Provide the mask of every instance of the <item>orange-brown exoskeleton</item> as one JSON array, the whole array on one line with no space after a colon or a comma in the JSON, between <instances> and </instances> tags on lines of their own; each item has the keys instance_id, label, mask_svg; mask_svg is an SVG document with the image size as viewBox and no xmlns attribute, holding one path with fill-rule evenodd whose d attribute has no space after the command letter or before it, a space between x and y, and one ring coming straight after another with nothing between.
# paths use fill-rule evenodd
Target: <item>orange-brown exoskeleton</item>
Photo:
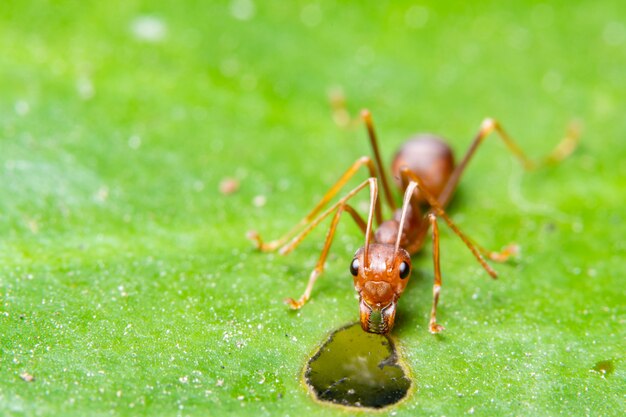
<instances>
[{"instance_id":1,"label":"orange-brown exoskeleton","mask_svg":"<svg viewBox=\"0 0 626 417\"><path fill-rule=\"evenodd\" d=\"M289 232L277 240L265 243L255 231L248 235L262 251L278 250L282 255L292 251L325 217L333 216L319 260L311 273L305 292L298 300L287 298L286 303L293 309L299 309L309 300L314 284L322 272L341 214L347 211L365 235L365 245L356 251L349 267L360 302L360 320L363 331L386 334L393 328L398 300L405 289L411 274L411 256L423 247L428 230L432 228L434 274L433 301L430 316L429 329L431 333L438 333L444 328L435 321L441 283L439 252L439 235L437 219L441 218L464 243L491 277L496 279L496 273L484 259L501 262L516 252L516 246L511 245L498 252L490 252L479 246L459 229L446 213L445 209L451 198L465 169L479 146L490 133L496 132L510 150L528 170L542 164L561 160L574 150L579 136L574 128L542 162L533 163L494 119L485 119L464 157L459 163L455 163L451 148L440 138L429 134L418 135L404 143L393 159L390 172L404 195L402 207L397 207L382 163L370 111L364 110L361 115L368 131L374 157L361 157L348 169L323 197L319 203ZM367 167L369 178L350 191L326 210L322 211L345 184L363 167ZM348 202L365 187L370 189L369 213L366 222ZM383 221L381 205L378 195L379 180L383 189L385 200L392 213L391 218ZM374 232L373 222L378 226Z\"/></svg>"}]
</instances>

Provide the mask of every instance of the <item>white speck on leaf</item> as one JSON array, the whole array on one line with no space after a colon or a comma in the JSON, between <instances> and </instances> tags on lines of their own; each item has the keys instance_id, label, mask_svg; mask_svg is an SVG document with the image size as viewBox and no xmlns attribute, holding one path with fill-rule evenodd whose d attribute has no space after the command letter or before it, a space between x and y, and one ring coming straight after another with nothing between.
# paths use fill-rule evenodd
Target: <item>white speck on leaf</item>
<instances>
[{"instance_id":1,"label":"white speck on leaf","mask_svg":"<svg viewBox=\"0 0 626 417\"><path fill-rule=\"evenodd\" d=\"M267 200L265 196L263 195L258 195L254 197L252 202L255 207L262 207L266 204Z\"/></svg>"},{"instance_id":2,"label":"white speck on leaf","mask_svg":"<svg viewBox=\"0 0 626 417\"><path fill-rule=\"evenodd\" d=\"M153 42L153 43L162 41L167 36L167 24L161 19L154 16L139 16L132 21L131 26L131 30L136 39L148 42Z\"/></svg>"},{"instance_id":3,"label":"white speck on leaf","mask_svg":"<svg viewBox=\"0 0 626 417\"><path fill-rule=\"evenodd\" d=\"M30 109L30 105L24 100L18 100L14 105L14 109L17 115L22 116L24 116L29 113Z\"/></svg>"},{"instance_id":4,"label":"white speck on leaf","mask_svg":"<svg viewBox=\"0 0 626 417\"><path fill-rule=\"evenodd\" d=\"M94 195L94 201L98 202L99 203L104 203L108 198L109 194L109 190L107 186L101 186Z\"/></svg>"},{"instance_id":5,"label":"white speck on leaf","mask_svg":"<svg viewBox=\"0 0 626 417\"><path fill-rule=\"evenodd\" d=\"M138 135L132 135L128 140L128 146L132 149L136 150L137 149L141 146L141 137Z\"/></svg>"},{"instance_id":6,"label":"white speck on leaf","mask_svg":"<svg viewBox=\"0 0 626 417\"><path fill-rule=\"evenodd\" d=\"M78 78L76 83L76 87L79 97L84 100L88 100L92 98L95 94L95 89L92 82L87 76L82 76Z\"/></svg>"},{"instance_id":7,"label":"white speck on leaf","mask_svg":"<svg viewBox=\"0 0 626 417\"><path fill-rule=\"evenodd\" d=\"M253 74L245 74L241 79L240 84L243 90L248 91L252 91L256 89L257 83L257 79L255 75Z\"/></svg>"},{"instance_id":8,"label":"white speck on leaf","mask_svg":"<svg viewBox=\"0 0 626 417\"><path fill-rule=\"evenodd\" d=\"M355 60L362 65L367 65L371 64L374 60L376 55L374 51L371 47L367 45L363 45L357 49L355 56Z\"/></svg>"},{"instance_id":9,"label":"white speck on leaf","mask_svg":"<svg viewBox=\"0 0 626 417\"><path fill-rule=\"evenodd\" d=\"M560 74L555 71L549 71L543 76L542 81L542 85L545 91L552 93L559 91L561 87L562 83L562 78Z\"/></svg>"},{"instance_id":10,"label":"white speck on leaf","mask_svg":"<svg viewBox=\"0 0 626 417\"><path fill-rule=\"evenodd\" d=\"M304 6L301 11L300 16L301 20L305 25L309 27L313 27L318 26L322 19L322 12L320 7L318 3L313 3Z\"/></svg>"},{"instance_id":11,"label":"white speck on leaf","mask_svg":"<svg viewBox=\"0 0 626 417\"><path fill-rule=\"evenodd\" d=\"M227 58L222 60L220 64L220 72L226 77L231 77L235 76L239 72L240 66L239 61L235 58Z\"/></svg>"},{"instance_id":12,"label":"white speck on leaf","mask_svg":"<svg viewBox=\"0 0 626 417\"><path fill-rule=\"evenodd\" d=\"M410 28L415 28L415 29L424 27L428 21L429 17L429 12L428 8L421 6L416 5L409 8L406 12L404 17L406 26Z\"/></svg>"},{"instance_id":13,"label":"white speck on leaf","mask_svg":"<svg viewBox=\"0 0 626 417\"><path fill-rule=\"evenodd\" d=\"M613 46L617 46L623 44L626 40L626 28L623 23L615 21L606 24L604 28L602 36L606 44Z\"/></svg>"},{"instance_id":14,"label":"white speck on leaf","mask_svg":"<svg viewBox=\"0 0 626 417\"><path fill-rule=\"evenodd\" d=\"M233 17L238 20L245 21L252 19L255 13L255 7L254 3L250 0L233 0L230 6L230 10Z\"/></svg>"}]
</instances>

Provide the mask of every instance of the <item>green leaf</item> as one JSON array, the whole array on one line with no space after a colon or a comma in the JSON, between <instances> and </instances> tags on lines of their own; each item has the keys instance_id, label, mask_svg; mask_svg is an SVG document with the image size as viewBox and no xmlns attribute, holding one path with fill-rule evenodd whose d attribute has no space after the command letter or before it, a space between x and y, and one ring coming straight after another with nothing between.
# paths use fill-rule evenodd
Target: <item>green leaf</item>
<instances>
[{"instance_id":1,"label":"green leaf","mask_svg":"<svg viewBox=\"0 0 626 417\"><path fill-rule=\"evenodd\" d=\"M441 247L443 285L438 320L447 329L439 337L428 333L433 278L430 243L413 261L412 281L399 303L393 337L415 384L408 399L390 409L394 415L620 415L624 413L626 316L624 217L626 181L624 98L626 94L626 10L621 2L469 3L258 2L237 0L226 2L4 2L0 10L0 390L0 415L340 415L357 414L314 402L303 382L304 364L334 330L358 320L358 306L347 266L362 241L357 227L344 218L312 300L298 312L289 311L281 299L300 295L319 256L328 222L315 231L287 257L256 252L244 235L253 228L269 240L289 231L357 157L369 154L365 130L359 122L339 127L346 114L334 111L328 96L343 94L351 118L364 106L372 111L386 162L401 143L416 132L431 131L448 138L459 159L486 116L497 118L530 157L541 158L559 141L573 118L584 123L580 146L570 158L556 166L525 173L494 136L485 141L463 178L449 214L468 235L485 247L496 249L515 241L523 249L517 261L494 266L501 277L493 282L461 243L442 223ZM231 178L240 186L233 194L220 192L220 182ZM360 211L368 198L365 192L354 203Z\"/></svg>"}]
</instances>

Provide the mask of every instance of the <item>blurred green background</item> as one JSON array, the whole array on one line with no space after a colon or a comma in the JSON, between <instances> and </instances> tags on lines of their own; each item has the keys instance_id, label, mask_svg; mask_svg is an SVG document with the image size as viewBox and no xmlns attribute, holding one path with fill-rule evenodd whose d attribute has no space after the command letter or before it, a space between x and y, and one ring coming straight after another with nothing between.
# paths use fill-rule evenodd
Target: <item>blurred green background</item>
<instances>
[{"instance_id":1,"label":"blurred green background","mask_svg":"<svg viewBox=\"0 0 626 417\"><path fill-rule=\"evenodd\" d=\"M469 235L491 249L516 241L523 249L517 262L496 266L501 280L491 281L455 236L442 228L442 269L444 284L438 320L448 329L438 338L427 333L433 274L429 246L414 261L413 281L401 301L394 336L412 373L416 388L406 401L386 411L392 415L622 415L625 411L625 193L626 6L621 1L537 2L386 2L119 1L6 1L0 7L0 415L359 415L313 402L300 377L306 360L332 330L358 319L358 308L347 265L362 239L350 220L341 225L324 276L316 286L312 301L296 314L287 310L281 299L301 295L326 233L322 226L289 257L259 254L244 237L253 227L267 237L277 237L293 225L357 157L369 153L364 127L336 125L329 96L342 91L352 116L363 106L372 109L386 160L411 133L431 130L449 139L457 154L464 152L484 117L496 116L531 157L548 153L575 117L586 127L577 153L559 166L525 174L495 138L487 141L465 176L449 213ZM218 184L226 178L237 179L240 188L233 194L221 194Z\"/></svg>"}]
</instances>

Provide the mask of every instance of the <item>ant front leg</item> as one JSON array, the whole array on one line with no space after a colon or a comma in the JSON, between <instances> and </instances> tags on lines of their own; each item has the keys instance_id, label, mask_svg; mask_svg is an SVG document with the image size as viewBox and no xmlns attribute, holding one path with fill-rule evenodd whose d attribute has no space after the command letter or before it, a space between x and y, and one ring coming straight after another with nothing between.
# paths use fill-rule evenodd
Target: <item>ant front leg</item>
<instances>
[{"instance_id":1,"label":"ant front leg","mask_svg":"<svg viewBox=\"0 0 626 417\"><path fill-rule=\"evenodd\" d=\"M258 249L262 251L273 251L284 245L289 239L297 233L297 231L309 224L315 217L330 201L339 191L359 170L363 166L367 167L370 178L376 178L377 174L376 168L371 158L364 156L355 161L352 165L326 193L314 208L289 231L279 238L269 242L264 242L260 235L255 231L249 231L247 237L254 242ZM382 216L380 204L376 204L375 213L377 224L382 223Z\"/></svg>"},{"instance_id":2,"label":"ant front leg","mask_svg":"<svg viewBox=\"0 0 626 417\"><path fill-rule=\"evenodd\" d=\"M433 302L430 315L429 328L430 333L435 334L440 332L446 328L436 323L436 312L439 299L441 286L442 284L440 267L439 242L439 231L435 214L429 212L428 217L432 229L433 241L433 254L434 274L433 297Z\"/></svg>"},{"instance_id":3,"label":"ant front leg","mask_svg":"<svg viewBox=\"0 0 626 417\"><path fill-rule=\"evenodd\" d=\"M423 185L423 181L415 174L405 167L400 170L403 182L408 181L404 196L401 216L398 231L398 236L395 247L396 253L400 247L401 235L406 220L408 209L414 196L417 188L431 205L431 210L427 215L430 225L433 230L433 257L434 271L433 302L430 316L429 327L429 331L434 334L438 333L445 329L440 325L436 323L436 313L441 287L440 255L439 242L439 232L436 216L442 217L453 231L463 241L486 271L487 271L494 280L497 276L495 271L486 263L479 250L473 243L452 221L434 197ZM423 235L419 240L423 242ZM423 230L427 231L427 227Z\"/></svg>"},{"instance_id":4,"label":"ant front leg","mask_svg":"<svg viewBox=\"0 0 626 417\"><path fill-rule=\"evenodd\" d=\"M400 169L401 180L404 184L408 184L405 190L401 218L399 227L399 231L402 231L406 216L407 211L417 187L431 206L431 211L443 219L454 233L459 237L472 253L481 265L492 278L497 279L497 274L485 260L482 254L484 250L476 246L473 241L461 231L447 214L442 206L433 195L424 187L424 183L422 179L408 168L404 167ZM399 237L396 243L396 248L399 246L400 240ZM417 240L423 241L423 236Z\"/></svg>"},{"instance_id":5,"label":"ant front leg","mask_svg":"<svg viewBox=\"0 0 626 417\"><path fill-rule=\"evenodd\" d=\"M346 211L350 214L366 236L366 242L369 242L372 235L372 227L373 215L377 201L377 184L375 178L370 178L351 191L344 197L334 205L309 224L302 232L292 239L290 243L281 248L281 253L288 253L300 244L307 234L331 213L335 211L331 224L326 237L322 252L315 267L311 273L309 279L306 289L302 296L297 300L290 298L284 300L292 309L299 309L310 299L312 290L315 283L324 270L325 262L330 249L341 214ZM370 188L370 203L368 219L366 224L358 213L352 207L347 204L347 201L368 185Z\"/></svg>"}]
</instances>

